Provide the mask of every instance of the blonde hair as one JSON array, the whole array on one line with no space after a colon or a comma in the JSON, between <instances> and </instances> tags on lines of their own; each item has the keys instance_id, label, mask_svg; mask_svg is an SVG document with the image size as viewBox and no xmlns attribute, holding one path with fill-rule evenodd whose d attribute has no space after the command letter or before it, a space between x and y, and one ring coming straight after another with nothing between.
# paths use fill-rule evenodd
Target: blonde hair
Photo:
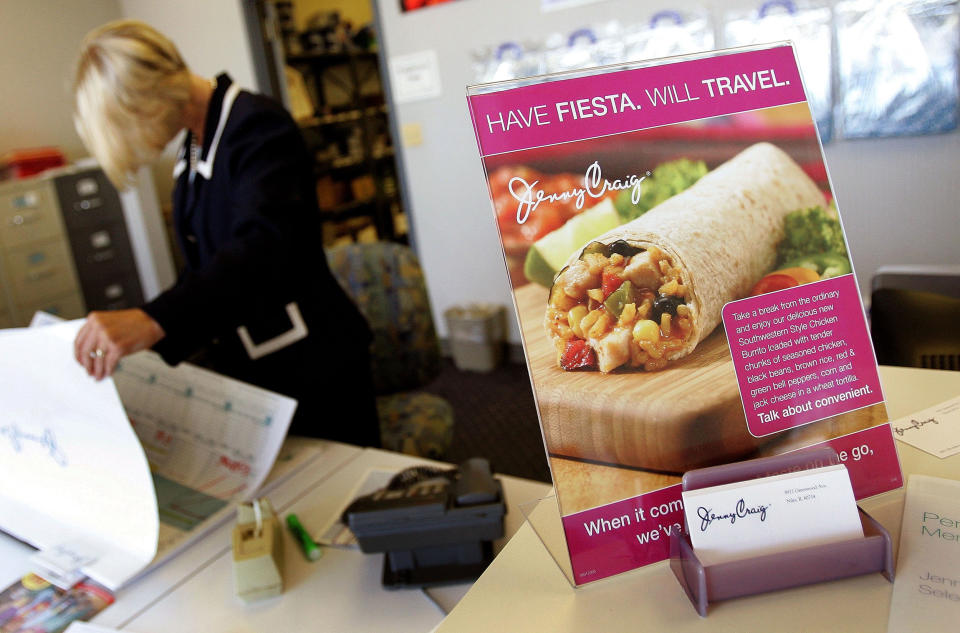
<instances>
[{"instance_id":1,"label":"blonde hair","mask_svg":"<svg viewBox=\"0 0 960 633\"><path fill-rule=\"evenodd\" d=\"M108 23L88 33L82 44L76 68L73 89L75 101L74 124L81 138L114 184L121 189L131 183L135 170L155 159L167 144L183 126L183 113L190 96L191 73L172 42L147 24L132 20L121 20Z\"/></svg>"}]
</instances>

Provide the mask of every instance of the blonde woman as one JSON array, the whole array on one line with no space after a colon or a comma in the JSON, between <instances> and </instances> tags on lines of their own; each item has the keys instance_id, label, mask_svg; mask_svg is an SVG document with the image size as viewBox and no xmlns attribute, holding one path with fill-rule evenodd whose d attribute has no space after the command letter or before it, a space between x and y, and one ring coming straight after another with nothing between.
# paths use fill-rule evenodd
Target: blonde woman
<instances>
[{"instance_id":1,"label":"blonde woman","mask_svg":"<svg viewBox=\"0 0 960 633\"><path fill-rule=\"evenodd\" d=\"M299 402L291 432L373 446L380 445L368 353L371 334L365 320L329 272L323 252L312 161L297 126L284 108L270 99L240 89L225 73L210 80L192 73L170 40L145 23L119 20L89 32L82 45L75 74L75 123L80 135L112 181L122 189L137 169L153 160L181 130L187 130L174 169L174 223L186 266L175 285L138 309L92 312L75 340L75 357L97 380L111 374L122 356L151 347L173 365L201 351L211 366L218 371L296 398Z\"/></svg>"}]
</instances>

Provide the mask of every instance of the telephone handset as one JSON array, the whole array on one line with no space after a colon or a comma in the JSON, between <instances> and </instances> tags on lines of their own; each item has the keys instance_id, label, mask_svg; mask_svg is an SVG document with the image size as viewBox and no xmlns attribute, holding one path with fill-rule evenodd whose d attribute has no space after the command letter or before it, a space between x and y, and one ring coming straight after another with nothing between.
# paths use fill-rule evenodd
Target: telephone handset
<instances>
[{"instance_id":1,"label":"telephone handset","mask_svg":"<svg viewBox=\"0 0 960 633\"><path fill-rule=\"evenodd\" d=\"M501 493L499 483L493 478L488 461L483 458L473 458L464 462L457 469L444 469L426 466L414 466L399 472L393 477L385 488L355 500L344 512L343 521L350 525L350 516L368 513L401 513L407 510L415 514L436 506L466 506L496 502Z\"/></svg>"},{"instance_id":2,"label":"telephone handset","mask_svg":"<svg viewBox=\"0 0 960 633\"><path fill-rule=\"evenodd\" d=\"M388 586L424 586L478 577L492 558L492 541L503 536L503 519L506 509L501 483L491 474L489 462L482 458L471 458L454 469L417 466L399 472L385 488L357 499L343 512L343 521L351 528L363 552L386 552L383 583Z\"/></svg>"}]
</instances>

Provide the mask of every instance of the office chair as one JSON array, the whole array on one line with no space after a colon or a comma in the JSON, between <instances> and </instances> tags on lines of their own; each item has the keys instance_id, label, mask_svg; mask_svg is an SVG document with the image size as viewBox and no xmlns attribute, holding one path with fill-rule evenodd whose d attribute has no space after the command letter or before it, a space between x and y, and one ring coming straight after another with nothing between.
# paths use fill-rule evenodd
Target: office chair
<instances>
[{"instance_id":1,"label":"office chair","mask_svg":"<svg viewBox=\"0 0 960 633\"><path fill-rule=\"evenodd\" d=\"M441 355L422 270L414 253L408 246L390 242L346 244L328 249L327 256L331 271L367 319L375 337L370 350L382 444L385 449L432 458L441 458L452 442L454 419L452 405L441 397L416 390L426 385L440 373Z\"/></svg>"},{"instance_id":2,"label":"office chair","mask_svg":"<svg viewBox=\"0 0 960 633\"><path fill-rule=\"evenodd\" d=\"M878 363L882 364L935 369L960 370L960 299L929 292L897 288L877 288L872 291L870 308L871 332Z\"/></svg>"}]
</instances>

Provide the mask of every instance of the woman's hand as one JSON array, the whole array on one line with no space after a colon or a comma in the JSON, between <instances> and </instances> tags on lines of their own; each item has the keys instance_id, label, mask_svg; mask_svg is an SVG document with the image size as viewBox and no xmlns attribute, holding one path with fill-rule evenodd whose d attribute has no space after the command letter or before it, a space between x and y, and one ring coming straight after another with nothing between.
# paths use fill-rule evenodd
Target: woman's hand
<instances>
[{"instance_id":1,"label":"woman's hand","mask_svg":"<svg viewBox=\"0 0 960 633\"><path fill-rule=\"evenodd\" d=\"M140 308L110 311L95 311L90 313L78 333L74 344L76 360L97 380L111 375L120 359L125 356L151 347L165 336L163 328Z\"/></svg>"}]
</instances>

